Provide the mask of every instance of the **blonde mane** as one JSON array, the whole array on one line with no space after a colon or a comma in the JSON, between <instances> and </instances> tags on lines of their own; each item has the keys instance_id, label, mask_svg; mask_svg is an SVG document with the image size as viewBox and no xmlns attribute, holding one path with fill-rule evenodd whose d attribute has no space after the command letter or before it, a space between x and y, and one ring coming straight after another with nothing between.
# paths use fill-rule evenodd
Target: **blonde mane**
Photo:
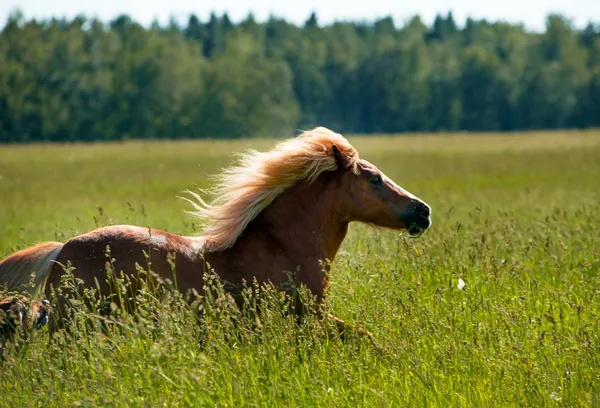
<instances>
[{"instance_id":1,"label":"blonde mane","mask_svg":"<svg viewBox=\"0 0 600 408\"><path fill-rule=\"evenodd\" d=\"M323 171L335 171L338 166L333 154L334 144L354 170L359 154L344 137L323 127L319 127L305 132L296 137L279 143L272 150L265 152L250 150L241 155L239 164L223 170L217 177L215 187L209 191L214 197L210 203L206 203L198 194L188 191L193 199L186 199L194 208L189 213L205 225L201 236L205 243L204 249L208 251L219 251L232 247L249 223L254 219L285 190L301 180L314 181Z\"/></svg>"}]
</instances>

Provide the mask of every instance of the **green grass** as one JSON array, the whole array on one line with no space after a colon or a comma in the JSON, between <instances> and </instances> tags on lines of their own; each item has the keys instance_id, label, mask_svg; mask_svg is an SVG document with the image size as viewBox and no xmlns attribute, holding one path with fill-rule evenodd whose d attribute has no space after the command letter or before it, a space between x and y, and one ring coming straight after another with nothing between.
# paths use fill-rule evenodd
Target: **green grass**
<instances>
[{"instance_id":1,"label":"green grass","mask_svg":"<svg viewBox=\"0 0 600 408\"><path fill-rule=\"evenodd\" d=\"M327 308L341 318L369 329L391 353L382 355L363 337L341 340L318 326L313 318L298 326L275 309L263 316L263 330L252 331L242 318L237 326L225 317L236 313L219 310L210 313L203 328L191 322L190 312L175 299L157 308L158 319L124 320L123 327L110 337L77 331L70 338L48 344L45 330L37 334L21 352L9 351L0 371L0 406L429 406L433 407L592 406L600 404L600 132L560 132L501 135L424 135L396 138L350 138L361 154L398 183L433 206L433 227L420 239L354 224L334 264ZM102 225L124 222L188 234L198 229L184 213L185 203L175 197L184 189L207 186L206 177L232 161L231 153L249 147L268 149L273 141L197 142L49 146L0 146L0 257L40 241L68 238ZM467 282L464 291L457 288L458 277Z\"/></svg>"}]
</instances>

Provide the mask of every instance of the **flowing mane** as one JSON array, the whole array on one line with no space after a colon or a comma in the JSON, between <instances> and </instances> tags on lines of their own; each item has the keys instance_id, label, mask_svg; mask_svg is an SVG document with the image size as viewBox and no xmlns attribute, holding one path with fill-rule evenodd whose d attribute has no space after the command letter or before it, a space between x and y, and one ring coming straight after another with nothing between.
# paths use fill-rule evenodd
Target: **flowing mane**
<instances>
[{"instance_id":1,"label":"flowing mane","mask_svg":"<svg viewBox=\"0 0 600 408\"><path fill-rule=\"evenodd\" d=\"M224 170L216 179L215 186L209 191L214 197L210 203L205 202L197 193L188 191L192 199L185 198L194 208L189 213L206 225L201 235L207 251L221 251L232 246L251 221L255 218L285 190L301 180L314 181L323 171L335 171L338 166L333 154L334 144L353 167L358 159L358 152L343 136L323 127L318 127L312 130L304 132L294 138L278 143L272 150L265 152L249 150L241 155L238 164Z\"/></svg>"}]
</instances>

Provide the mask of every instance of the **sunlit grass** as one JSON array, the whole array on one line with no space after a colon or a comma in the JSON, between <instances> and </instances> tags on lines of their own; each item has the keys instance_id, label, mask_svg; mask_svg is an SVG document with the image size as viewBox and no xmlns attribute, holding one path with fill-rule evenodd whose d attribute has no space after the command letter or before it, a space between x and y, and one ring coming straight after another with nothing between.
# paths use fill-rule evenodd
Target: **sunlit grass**
<instances>
[{"instance_id":1,"label":"sunlit grass","mask_svg":"<svg viewBox=\"0 0 600 408\"><path fill-rule=\"evenodd\" d=\"M401 185L433 206L433 226L420 240L355 224L337 257L331 276L331 291L326 307L339 317L369 329L390 354L382 354L360 336L342 341L322 328L311 318L299 326L282 314L270 313L259 331L228 323L231 312L218 313L201 328L178 299L152 303L158 319L126 320L123 328L110 337L78 331L68 343L48 343L43 330L18 354L9 351L0 371L0 395L7 406L323 406L594 406L600 403L600 233L600 132L559 132L500 135L417 135L413 137L351 137L359 152ZM68 238L101 225L131 223L186 234L195 233L196 227L184 213L185 203L175 197L184 189L207 186L207 177L232 161L232 153L248 147L268 149L274 141L244 141L230 142L127 143L123 144L0 147L0 256L40 241ZM466 285L458 289L459 277Z\"/></svg>"}]
</instances>

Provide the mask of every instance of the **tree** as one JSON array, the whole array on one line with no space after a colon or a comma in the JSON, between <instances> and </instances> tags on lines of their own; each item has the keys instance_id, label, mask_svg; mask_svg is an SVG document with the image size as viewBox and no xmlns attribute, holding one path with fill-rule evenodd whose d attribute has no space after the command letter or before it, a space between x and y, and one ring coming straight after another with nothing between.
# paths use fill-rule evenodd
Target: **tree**
<instances>
[{"instance_id":1,"label":"tree","mask_svg":"<svg viewBox=\"0 0 600 408\"><path fill-rule=\"evenodd\" d=\"M372 22L339 22L320 26L315 12L299 27L275 16L261 24L251 15L236 25L226 15L212 14L206 23L192 14L183 28L174 19L165 28L154 22L148 29L123 14L106 23L81 16L43 21L27 20L18 11L10 15L0 34L0 142L95 140L114 140L137 138L279 136L317 125L328 126L345 133L441 130L504 130L600 126L600 29L592 22L579 31L569 20L559 15L548 15L545 33L528 32L522 25L468 19L463 29L458 28L451 13L438 15L432 25L426 26L417 15L400 27L388 16Z\"/></svg>"},{"instance_id":2,"label":"tree","mask_svg":"<svg viewBox=\"0 0 600 408\"><path fill-rule=\"evenodd\" d=\"M315 12L313 10L310 15L308 19L306 21L304 27L307 29L313 29L318 28L318 22L317 17Z\"/></svg>"}]
</instances>

